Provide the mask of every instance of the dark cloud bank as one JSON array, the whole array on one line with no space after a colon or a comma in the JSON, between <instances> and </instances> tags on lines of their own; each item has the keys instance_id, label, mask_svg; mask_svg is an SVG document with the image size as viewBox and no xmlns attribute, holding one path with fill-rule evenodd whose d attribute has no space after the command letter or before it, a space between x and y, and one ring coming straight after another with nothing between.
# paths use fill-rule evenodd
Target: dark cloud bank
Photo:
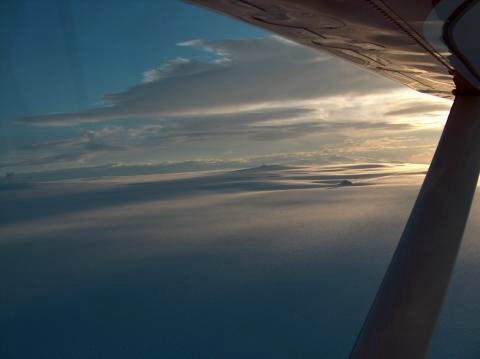
<instances>
[{"instance_id":1,"label":"dark cloud bank","mask_svg":"<svg viewBox=\"0 0 480 359\"><path fill-rule=\"evenodd\" d=\"M0 252L1 311L0 316L0 356L7 358L278 358L346 358L400 234L416 195L421 176L400 166L380 164L313 167L264 166L245 170L123 178L118 182L96 181L92 182L3 185L0 196L2 202ZM480 271L478 258L479 208L476 200L445 308L432 344L430 358L475 358L478 353L479 291L477 281ZM335 186L349 180L353 185Z\"/></svg>"}]
</instances>

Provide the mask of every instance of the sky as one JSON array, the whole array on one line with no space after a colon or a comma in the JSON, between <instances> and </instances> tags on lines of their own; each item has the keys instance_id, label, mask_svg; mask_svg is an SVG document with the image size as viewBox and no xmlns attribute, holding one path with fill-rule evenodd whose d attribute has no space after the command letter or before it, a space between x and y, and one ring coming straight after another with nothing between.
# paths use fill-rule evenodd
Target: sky
<instances>
[{"instance_id":1,"label":"sky","mask_svg":"<svg viewBox=\"0 0 480 359\"><path fill-rule=\"evenodd\" d=\"M417 93L318 51L303 47L245 24L179 1L49 1L23 1L1 3L1 42L2 47L0 97L0 168L3 172L30 173L74 169L76 174L96 168L127 166L136 169L161 165L195 169L217 167L243 167L256 163L313 164L362 162L392 162L429 163L450 105L449 101Z\"/></svg>"}]
</instances>

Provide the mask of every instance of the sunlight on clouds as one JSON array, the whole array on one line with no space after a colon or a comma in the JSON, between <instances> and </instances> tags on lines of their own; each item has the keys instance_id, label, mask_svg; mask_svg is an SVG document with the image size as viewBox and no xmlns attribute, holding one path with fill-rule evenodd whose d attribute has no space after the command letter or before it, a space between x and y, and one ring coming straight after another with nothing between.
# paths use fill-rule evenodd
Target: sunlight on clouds
<instances>
[{"instance_id":1,"label":"sunlight on clouds","mask_svg":"<svg viewBox=\"0 0 480 359\"><path fill-rule=\"evenodd\" d=\"M387 95L385 99L387 105L383 116L401 121L408 122L425 129L429 128L436 129L442 129L445 123L449 113L453 101L413 91L403 89Z\"/></svg>"},{"instance_id":2,"label":"sunlight on clouds","mask_svg":"<svg viewBox=\"0 0 480 359\"><path fill-rule=\"evenodd\" d=\"M429 128L438 129L442 128L446 120L451 105L451 101L415 92L408 89L399 89L380 94L370 94L351 96L326 96L311 100L260 104L255 110L260 110L276 108L302 108L311 110L312 112L295 117L279 120L274 119L262 123L279 125L305 121L315 121L315 119L325 119L329 121L340 121L349 120L354 117L359 122L363 120L378 121L389 121L394 124L407 123L418 129L425 129ZM410 109L408 114L388 115L398 108L405 108Z\"/></svg>"}]
</instances>

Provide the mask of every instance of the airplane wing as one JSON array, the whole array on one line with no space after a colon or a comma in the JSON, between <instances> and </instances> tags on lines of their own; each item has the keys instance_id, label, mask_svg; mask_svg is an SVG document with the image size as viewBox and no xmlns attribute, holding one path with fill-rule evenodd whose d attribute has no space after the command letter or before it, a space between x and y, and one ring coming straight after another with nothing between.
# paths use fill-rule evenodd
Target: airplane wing
<instances>
[{"instance_id":1,"label":"airplane wing","mask_svg":"<svg viewBox=\"0 0 480 359\"><path fill-rule=\"evenodd\" d=\"M477 53L469 60L460 49L464 47L472 48L476 40L474 37L465 38L465 29L476 25L474 19L480 19L480 6L477 1L437 0L417 0L413 1L397 0L278 0L189 0L189 2L197 4L262 28L307 46L323 50L386 77L392 79L418 91L446 98L453 98L452 91L456 90L461 93L480 93L480 59Z\"/></svg>"}]
</instances>

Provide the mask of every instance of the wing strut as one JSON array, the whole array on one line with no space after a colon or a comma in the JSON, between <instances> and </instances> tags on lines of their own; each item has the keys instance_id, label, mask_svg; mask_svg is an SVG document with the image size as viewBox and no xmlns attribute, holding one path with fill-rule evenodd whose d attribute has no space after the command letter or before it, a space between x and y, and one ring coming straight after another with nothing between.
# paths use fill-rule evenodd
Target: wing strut
<instances>
[{"instance_id":1,"label":"wing strut","mask_svg":"<svg viewBox=\"0 0 480 359\"><path fill-rule=\"evenodd\" d=\"M425 358L428 347L456 259L476 187L480 164L480 96L457 95L453 105L431 164L413 209L387 271L350 356L351 359L366 359Z\"/></svg>"}]
</instances>

